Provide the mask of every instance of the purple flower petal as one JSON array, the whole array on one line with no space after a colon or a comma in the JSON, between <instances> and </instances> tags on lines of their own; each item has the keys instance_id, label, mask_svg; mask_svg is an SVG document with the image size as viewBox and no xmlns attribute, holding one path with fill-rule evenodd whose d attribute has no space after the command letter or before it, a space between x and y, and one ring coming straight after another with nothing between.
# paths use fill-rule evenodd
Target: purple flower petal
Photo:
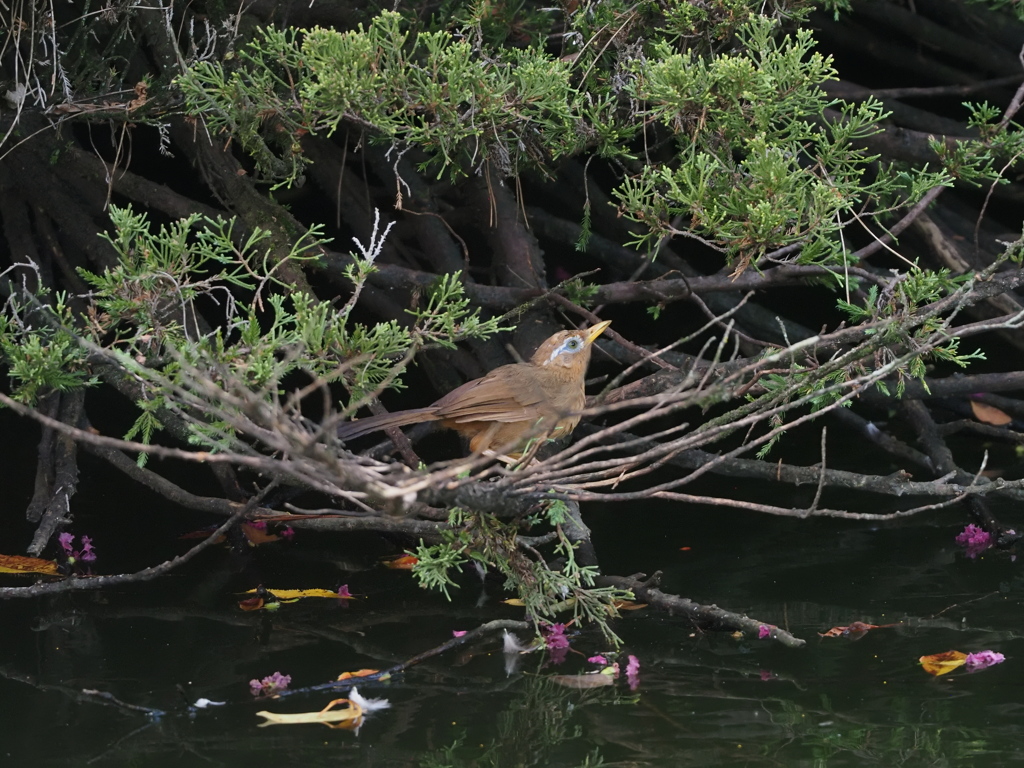
<instances>
[{"instance_id":1,"label":"purple flower petal","mask_svg":"<svg viewBox=\"0 0 1024 768\"><path fill-rule=\"evenodd\" d=\"M1004 662L1006 657L1003 654L989 650L968 654L964 662L964 666L971 671L976 671Z\"/></svg>"},{"instance_id":2,"label":"purple flower petal","mask_svg":"<svg viewBox=\"0 0 1024 768\"><path fill-rule=\"evenodd\" d=\"M759 625L758 634L758 638L763 640L770 637L771 631L771 627L767 625Z\"/></svg>"},{"instance_id":3,"label":"purple flower petal","mask_svg":"<svg viewBox=\"0 0 1024 768\"><path fill-rule=\"evenodd\" d=\"M566 625L560 623L547 625L541 628L545 635L545 641L549 650L564 649L569 648L570 644L568 639L565 634Z\"/></svg>"},{"instance_id":4,"label":"purple flower petal","mask_svg":"<svg viewBox=\"0 0 1024 768\"><path fill-rule=\"evenodd\" d=\"M82 561L91 562L96 560L96 555L92 543L91 537L83 535L81 538L82 549L81 554Z\"/></svg>"},{"instance_id":5,"label":"purple flower petal","mask_svg":"<svg viewBox=\"0 0 1024 768\"><path fill-rule=\"evenodd\" d=\"M276 693L287 689L292 679L290 675L283 675L278 671L262 680L264 692L268 694Z\"/></svg>"},{"instance_id":6,"label":"purple flower petal","mask_svg":"<svg viewBox=\"0 0 1024 768\"><path fill-rule=\"evenodd\" d=\"M626 673L627 681L631 690L635 691L639 685L639 674L640 664L638 658L633 655L629 655Z\"/></svg>"},{"instance_id":7,"label":"purple flower petal","mask_svg":"<svg viewBox=\"0 0 1024 768\"><path fill-rule=\"evenodd\" d=\"M458 638L465 636L467 633L467 631L454 630L452 631L453 637Z\"/></svg>"},{"instance_id":8,"label":"purple flower petal","mask_svg":"<svg viewBox=\"0 0 1024 768\"><path fill-rule=\"evenodd\" d=\"M607 662L606 658L599 654L586 659L589 663L600 664L606 664Z\"/></svg>"},{"instance_id":9,"label":"purple flower petal","mask_svg":"<svg viewBox=\"0 0 1024 768\"><path fill-rule=\"evenodd\" d=\"M973 524L968 524L963 531L955 537L955 541L965 548L965 554L970 558L975 558L991 546L993 542L991 534L978 526Z\"/></svg>"},{"instance_id":10,"label":"purple flower petal","mask_svg":"<svg viewBox=\"0 0 1024 768\"><path fill-rule=\"evenodd\" d=\"M58 537L59 544L64 550L67 555L71 556L73 548L74 537L75 536L67 532L63 532Z\"/></svg>"},{"instance_id":11,"label":"purple flower petal","mask_svg":"<svg viewBox=\"0 0 1024 768\"><path fill-rule=\"evenodd\" d=\"M568 643L565 647L548 647L548 660L553 665L558 665L563 663L566 659L569 649Z\"/></svg>"}]
</instances>

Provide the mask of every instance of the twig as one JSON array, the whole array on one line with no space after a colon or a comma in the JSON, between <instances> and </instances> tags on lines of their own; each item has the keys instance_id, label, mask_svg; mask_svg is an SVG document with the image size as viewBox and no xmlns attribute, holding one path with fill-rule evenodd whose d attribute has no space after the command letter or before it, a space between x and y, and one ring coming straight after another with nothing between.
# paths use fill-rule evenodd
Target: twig
<instances>
[{"instance_id":1,"label":"twig","mask_svg":"<svg viewBox=\"0 0 1024 768\"><path fill-rule=\"evenodd\" d=\"M806 641L796 637L787 631L766 622L758 620L714 606L701 605L682 597L661 591L654 586L659 583L661 574L657 572L650 578L642 581L644 574L626 577L618 576L606 576L597 578L597 583L602 586L610 586L633 592L638 601L644 602L673 614L685 615L699 627L725 631L736 630L759 635L762 627L769 627L769 636L786 647L795 648L804 646Z\"/></svg>"}]
</instances>

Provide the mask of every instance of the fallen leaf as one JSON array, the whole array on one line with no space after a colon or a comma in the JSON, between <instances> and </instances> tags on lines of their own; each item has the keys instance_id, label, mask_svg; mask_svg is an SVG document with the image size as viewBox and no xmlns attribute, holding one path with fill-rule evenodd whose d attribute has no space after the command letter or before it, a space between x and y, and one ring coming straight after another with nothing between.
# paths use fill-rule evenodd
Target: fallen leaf
<instances>
[{"instance_id":1,"label":"fallen leaf","mask_svg":"<svg viewBox=\"0 0 1024 768\"><path fill-rule=\"evenodd\" d=\"M411 570L418 562L418 558L412 555L405 555L392 558L386 558L381 561L384 566L388 568L394 569Z\"/></svg>"},{"instance_id":2,"label":"fallen leaf","mask_svg":"<svg viewBox=\"0 0 1024 768\"><path fill-rule=\"evenodd\" d=\"M639 603L635 601L625 600L614 600L611 605L616 609L620 611L629 611L642 609L648 607L647 604Z\"/></svg>"},{"instance_id":3,"label":"fallen leaf","mask_svg":"<svg viewBox=\"0 0 1024 768\"><path fill-rule=\"evenodd\" d=\"M614 679L612 675L598 673L579 675L561 675L549 676L549 679L559 685L570 688L584 690L599 687L614 685Z\"/></svg>"},{"instance_id":4,"label":"fallen leaf","mask_svg":"<svg viewBox=\"0 0 1024 768\"><path fill-rule=\"evenodd\" d=\"M267 588L264 591L286 602L293 602L299 599L309 597L332 598L336 599L340 597L337 591L322 589L291 590L271 589ZM254 594L260 591L257 589L250 589L243 594ZM350 599L354 599L350 595Z\"/></svg>"},{"instance_id":5,"label":"fallen leaf","mask_svg":"<svg viewBox=\"0 0 1024 768\"><path fill-rule=\"evenodd\" d=\"M59 575L57 563L53 561L42 559L22 556L0 555L0 573L38 573L48 575Z\"/></svg>"},{"instance_id":6,"label":"fallen leaf","mask_svg":"<svg viewBox=\"0 0 1024 768\"><path fill-rule=\"evenodd\" d=\"M362 722L363 710L359 705L346 698L332 700L323 710L316 712L294 713L287 714L264 711L256 712L257 715L265 718L265 722L259 724L259 728L274 725L288 725L320 723L333 728L356 727ZM344 709L334 709L335 706L343 703L348 706Z\"/></svg>"},{"instance_id":7,"label":"fallen leaf","mask_svg":"<svg viewBox=\"0 0 1024 768\"><path fill-rule=\"evenodd\" d=\"M967 655L958 651L947 651L947 652L923 656L919 658L919 662L924 670L930 674L936 676L946 674L964 665Z\"/></svg>"},{"instance_id":8,"label":"fallen leaf","mask_svg":"<svg viewBox=\"0 0 1024 768\"><path fill-rule=\"evenodd\" d=\"M239 602L239 607L244 611L254 611L263 608L265 600L261 597L255 597L246 599Z\"/></svg>"},{"instance_id":9,"label":"fallen leaf","mask_svg":"<svg viewBox=\"0 0 1024 768\"><path fill-rule=\"evenodd\" d=\"M352 678L363 677L378 674L380 670L374 669L362 669L352 672L345 672L338 676L337 680L340 681Z\"/></svg>"},{"instance_id":10,"label":"fallen leaf","mask_svg":"<svg viewBox=\"0 0 1024 768\"><path fill-rule=\"evenodd\" d=\"M983 423L998 426L1002 426L1008 424L1013 420L1012 417L1000 409L984 403L972 400L970 403L972 411L976 419Z\"/></svg>"},{"instance_id":11,"label":"fallen leaf","mask_svg":"<svg viewBox=\"0 0 1024 768\"><path fill-rule=\"evenodd\" d=\"M875 625L857 621L848 626L838 626L830 629L823 633L818 633L820 637L828 637L830 638L844 636L852 640L857 640L864 636L870 630L881 628L888 628L898 626L898 624Z\"/></svg>"},{"instance_id":12,"label":"fallen leaf","mask_svg":"<svg viewBox=\"0 0 1024 768\"><path fill-rule=\"evenodd\" d=\"M503 601L503 603L514 607L525 607L525 603L522 599L518 598L510 598Z\"/></svg>"},{"instance_id":13,"label":"fallen leaf","mask_svg":"<svg viewBox=\"0 0 1024 768\"><path fill-rule=\"evenodd\" d=\"M267 532L265 525L262 527L247 523L240 526L242 532L251 546L256 546L280 540L281 536Z\"/></svg>"}]
</instances>

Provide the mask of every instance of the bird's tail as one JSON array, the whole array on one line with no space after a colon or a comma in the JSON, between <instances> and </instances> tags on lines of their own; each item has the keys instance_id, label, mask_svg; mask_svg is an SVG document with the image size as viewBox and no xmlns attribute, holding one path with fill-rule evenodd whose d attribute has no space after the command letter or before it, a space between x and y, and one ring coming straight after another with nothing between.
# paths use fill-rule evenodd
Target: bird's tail
<instances>
[{"instance_id":1,"label":"bird's tail","mask_svg":"<svg viewBox=\"0 0 1024 768\"><path fill-rule=\"evenodd\" d=\"M340 424L337 430L337 435L340 440L344 441L355 438L374 431L417 423L440 420L431 406L422 408L397 411L393 413L372 416Z\"/></svg>"}]
</instances>

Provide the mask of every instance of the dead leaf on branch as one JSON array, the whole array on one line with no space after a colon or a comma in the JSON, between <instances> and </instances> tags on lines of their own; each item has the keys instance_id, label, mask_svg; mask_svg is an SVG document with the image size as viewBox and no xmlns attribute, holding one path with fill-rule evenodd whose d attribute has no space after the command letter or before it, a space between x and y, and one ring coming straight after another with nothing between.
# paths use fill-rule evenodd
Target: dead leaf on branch
<instances>
[{"instance_id":1,"label":"dead leaf on branch","mask_svg":"<svg viewBox=\"0 0 1024 768\"><path fill-rule=\"evenodd\" d=\"M239 529L251 546L257 546L278 541L288 536L268 532L266 521L241 523ZM203 530L194 531L178 536L179 540L202 540L208 538L214 532L214 528L201 529ZM215 543L221 543L227 540L226 536L220 535Z\"/></svg>"},{"instance_id":2,"label":"dead leaf on branch","mask_svg":"<svg viewBox=\"0 0 1024 768\"><path fill-rule=\"evenodd\" d=\"M0 555L0 573L15 573L19 574L36 573L47 575L59 575L57 562L43 559L22 556Z\"/></svg>"},{"instance_id":3,"label":"dead leaf on branch","mask_svg":"<svg viewBox=\"0 0 1024 768\"><path fill-rule=\"evenodd\" d=\"M1000 409L990 405L977 401L971 400L970 403L974 417L979 421L986 424L997 426L1004 426L1013 421L1012 417Z\"/></svg>"}]
</instances>

